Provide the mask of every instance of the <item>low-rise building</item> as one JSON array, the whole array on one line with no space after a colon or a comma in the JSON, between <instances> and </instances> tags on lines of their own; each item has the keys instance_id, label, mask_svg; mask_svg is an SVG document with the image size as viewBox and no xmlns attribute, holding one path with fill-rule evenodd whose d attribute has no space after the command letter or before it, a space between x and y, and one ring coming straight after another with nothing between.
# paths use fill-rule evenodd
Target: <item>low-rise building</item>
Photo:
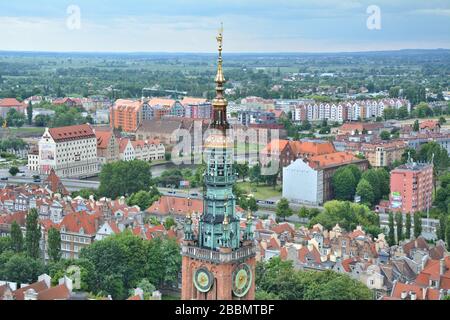
<instances>
[{"instance_id":1,"label":"low-rise building","mask_svg":"<svg viewBox=\"0 0 450 320\"><path fill-rule=\"evenodd\" d=\"M367 160L359 159L350 153L342 152L335 152L333 153L308 157L306 158L300 158L287 167L283 168L283 196L289 200L295 202L316 205L320 205L333 198L332 181L332 177L337 169L345 165L354 164L362 171L367 170L368 166Z\"/></svg>"},{"instance_id":2,"label":"low-rise building","mask_svg":"<svg viewBox=\"0 0 450 320\"><path fill-rule=\"evenodd\" d=\"M400 140L394 140L386 142L378 142L362 143L360 152L361 151L369 162L371 166L376 168L383 167L387 167L392 165L396 161L400 161L402 156L406 149L407 145L404 141Z\"/></svg>"},{"instance_id":3,"label":"low-rise building","mask_svg":"<svg viewBox=\"0 0 450 320\"><path fill-rule=\"evenodd\" d=\"M100 163L101 164L107 163L119 160L119 142L113 131L113 130L96 129L94 130L97 140L97 156Z\"/></svg>"}]
</instances>

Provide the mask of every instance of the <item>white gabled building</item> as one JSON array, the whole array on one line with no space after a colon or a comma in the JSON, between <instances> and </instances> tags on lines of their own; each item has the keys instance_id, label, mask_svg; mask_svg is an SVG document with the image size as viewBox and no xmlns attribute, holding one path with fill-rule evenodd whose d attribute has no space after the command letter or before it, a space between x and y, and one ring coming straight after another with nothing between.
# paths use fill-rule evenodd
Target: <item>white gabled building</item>
<instances>
[{"instance_id":1,"label":"white gabled building","mask_svg":"<svg viewBox=\"0 0 450 320\"><path fill-rule=\"evenodd\" d=\"M135 152L132 144L130 140L126 138L122 138L119 142L119 156L120 160L127 161L131 161L135 159Z\"/></svg>"},{"instance_id":2,"label":"white gabled building","mask_svg":"<svg viewBox=\"0 0 450 320\"><path fill-rule=\"evenodd\" d=\"M59 177L86 177L95 175L99 172L99 168L97 154L97 137L89 124L78 125L55 128L46 128L44 133L38 144L39 148L38 161L38 172L41 174L49 174L52 168ZM37 165L31 162L28 167L32 168ZM35 161L35 158L30 157L28 161Z\"/></svg>"},{"instance_id":3,"label":"white gabled building","mask_svg":"<svg viewBox=\"0 0 450 320\"><path fill-rule=\"evenodd\" d=\"M301 159L298 159L288 166L283 168L283 197L293 202L301 203L305 203L313 205L317 205L321 203L323 198L323 178L320 176L323 175L323 171L319 170L315 170L305 161Z\"/></svg>"}]
</instances>

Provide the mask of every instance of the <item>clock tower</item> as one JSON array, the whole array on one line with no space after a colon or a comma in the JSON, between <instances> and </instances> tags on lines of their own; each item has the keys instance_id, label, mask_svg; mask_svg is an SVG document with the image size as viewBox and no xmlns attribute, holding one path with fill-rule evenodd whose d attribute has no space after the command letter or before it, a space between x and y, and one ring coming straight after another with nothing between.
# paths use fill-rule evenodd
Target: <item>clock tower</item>
<instances>
[{"instance_id":1,"label":"clock tower","mask_svg":"<svg viewBox=\"0 0 450 320\"><path fill-rule=\"evenodd\" d=\"M207 160L205 175L206 192L204 196L204 209L198 224L198 231L194 232L190 212L186 217L184 225L184 240L182 246L182 300L228 300L237 299L253 300L255 296L255 249L252 230L252 218L250 212L247 217L245 230L241 231L240 220L235 211L236 198L233 194L232 187L236 180L236 175L233 167L234 159L233 141L227 137L226 131L229 127L226 117L227 101L224 96L224 88L225 80L222 67L222 28L217 38L219 48L218 71L215 79L216 85L216 96L213 102L213 120L210 126L218 131L206 139L204 148Z\"/></svg>"}]
</instances>

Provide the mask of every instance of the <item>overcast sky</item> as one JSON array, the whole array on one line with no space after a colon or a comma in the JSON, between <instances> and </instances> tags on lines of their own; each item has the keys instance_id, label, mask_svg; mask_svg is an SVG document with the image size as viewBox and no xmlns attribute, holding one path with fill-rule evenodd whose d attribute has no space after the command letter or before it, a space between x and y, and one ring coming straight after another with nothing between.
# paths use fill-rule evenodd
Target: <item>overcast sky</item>
<instances>
[{"instance_id":1,"label":"overcast sky","mask_svg":"<svg viewBox=\"0 0 450 320\"><path fill-rule=\"evenodd\" d=\"M224 24L224 51L229 52L314 52L391 50L407 48L450 48L450 0L214 0L9 0L0 2L0 50L64 51L153 52L215 52L215 34L222 20ZM381 15L381 29L370 30L366 25L370 14L366 12L370 5L379 6ZM81 18L78 24L77 7ZM77 6L73 12L71 5Z\"/></svg>"}]
</instances>

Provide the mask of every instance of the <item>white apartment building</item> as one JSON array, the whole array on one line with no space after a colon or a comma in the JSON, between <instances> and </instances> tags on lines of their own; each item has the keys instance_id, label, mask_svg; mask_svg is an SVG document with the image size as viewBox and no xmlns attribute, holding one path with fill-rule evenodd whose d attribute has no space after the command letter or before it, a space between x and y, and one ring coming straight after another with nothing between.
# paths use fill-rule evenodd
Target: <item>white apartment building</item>
<instances>
[{"instance_id":1,"label":"white apartment building","mask_svg":"<svg viewBox=\"0 0 450 320\"><path fill-rule=\"evenodd\" d=\"M323 171L314 169L305 161L301 159L298 159L288 166L283 168L283 197L295 203L303 203L313 205L317 205L321 204L323 197Z\"/></svg>"},{"instance_id":2,"label":"white apartment building","mask_svg":"<svg viewBox=\"0 0 450 320\"><path fill-rule=\"evenodd\" d=\"M411 104L408 100L400 99L382 99L379 100L348 101L336 104L332 103L308 104L301 104L296 106L293 111L293 121L300 121L306 120L311 121L319 121L326 120L336 122L343 122L349 120L368 119L378 117L383 117L385 109L389 108L398 109L404 105L410 113L411 109Z\"/></svg>"},{"instance_id":3,"label":"white apartment building","mask_svg":"<svg viewBox=\"0 0 450 320\"><path fill-rule=\"evenodd\" d=\"M90 125L86 124L55 128L46 128L44 133L38 144L39 148L38 159L38 166L36 171L40 174L49 174L50 170L53 168L58 176L62 178L67 177L87 177L97 174L99 169L97 154L97 139L95 134ZM35 155L30 155L28 167L36 169L36 160Z\"/></svg>"}]
</instances>

